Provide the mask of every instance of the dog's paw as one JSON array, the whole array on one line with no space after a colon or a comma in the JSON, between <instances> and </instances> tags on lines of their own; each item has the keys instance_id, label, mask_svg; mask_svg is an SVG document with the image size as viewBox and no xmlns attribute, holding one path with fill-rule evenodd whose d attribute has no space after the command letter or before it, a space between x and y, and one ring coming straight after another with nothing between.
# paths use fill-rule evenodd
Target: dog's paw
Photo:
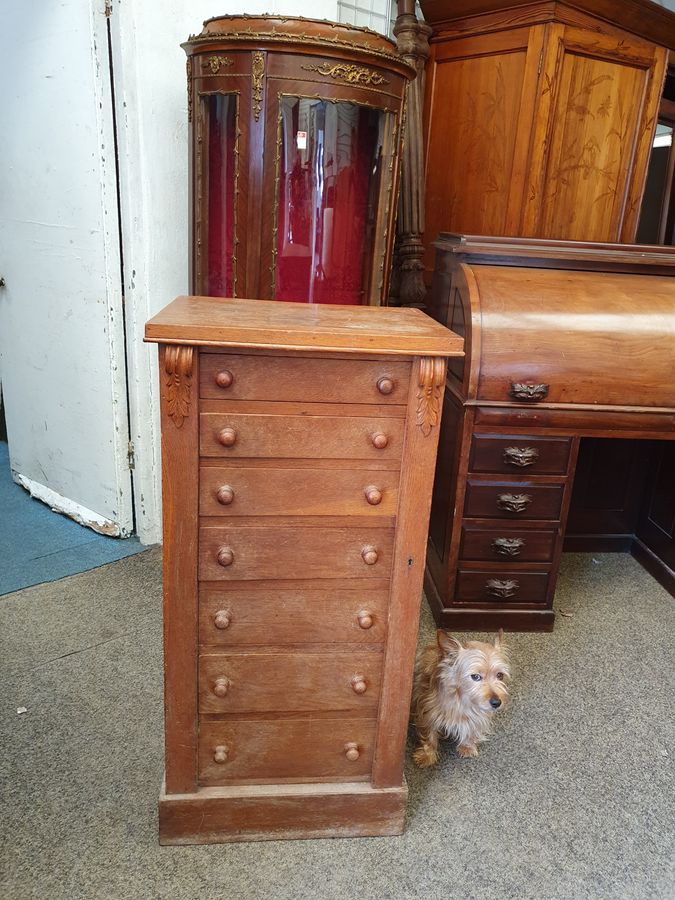
<instances>
[{"instance_id":1,"label":"dog's paw","mask_svg":"<svg viewBox=\"0 0 675 900\"><path fill-rule=\"evenodd\" d=\"M464 744L457 747L457 753L459 757L466 758L470 758L477 757L479 753L477 746L473 745L468 745Z\"/></svg>"},{"instance_id":2,"label":"dog's paw","mask_svg":"<svg viewBox=\"0 0 675 900\"><path fill-rule=\"evenodd\" d=\"M430 747L422 745L413 754L413 760L417 766L424 768L434 766L438 761L438 752Z\"/></svg>"}]
</instances>

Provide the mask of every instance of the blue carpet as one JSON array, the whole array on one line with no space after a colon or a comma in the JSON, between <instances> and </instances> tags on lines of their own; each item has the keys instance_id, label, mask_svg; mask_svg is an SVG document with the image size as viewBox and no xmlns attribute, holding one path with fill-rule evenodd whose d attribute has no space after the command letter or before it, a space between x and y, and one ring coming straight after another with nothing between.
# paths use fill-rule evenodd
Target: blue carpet
<instances>
[{"instance_id":1,"label":"blue carpet","mask_svg":"<svg viewBox=\"0 0 675 900\"><path fill-rule=\"evenodd\" d=\"M54 512L42 502L35 500L21 487L12 481L7 443L0 442L0 595L88 570L146 550L136 537L121 539L102 536L64 516Z\"/></svg>"}]
</instances>

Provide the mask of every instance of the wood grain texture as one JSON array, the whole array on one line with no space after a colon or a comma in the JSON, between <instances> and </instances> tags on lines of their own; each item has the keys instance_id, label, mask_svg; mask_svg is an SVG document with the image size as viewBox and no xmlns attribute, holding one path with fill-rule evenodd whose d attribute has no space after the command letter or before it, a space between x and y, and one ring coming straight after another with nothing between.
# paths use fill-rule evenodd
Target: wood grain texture
<instances>
[{"instance_id":1,"label":"wood grain texture","mask_svg":"<svg viewBox=\"0 0 675 900\"><path fill-rule=\"evenodd\" d=\"M473 437L470 462L471 471L476 473L543 474L564 474L567 470L571 439L563 437L548 437L498 434L494 435L477 433Z\"/></svg>"},{"instance_id":2,"label":"wood grain texture","mask_svg":"<svg viewBox=\"0 0 675 900\"><path fill-rule=\"evenodd\" d=\"M476 267L475 276L480 297L482 332L482 362L477 399L509 401L512 382L546 383L549 387L545 403L674 408L672 375L675 370L675 280L661 276L520 269L512 267ZM606 298L601 313L596 312L598 296ZM508 309L504 307L503 296L510 296ZM635 311L642 310L638 325ZM542 296L547 306L542 310Z\"/></svg>"},{"instance_id":3,"label":"wood grain texture","mask_svg":"<svg viewBox=\"0 0 675 900\"><path fill-rule=\"evenodd\" d=\"M565 28L549 40L540 93L542 106L535 127L531 168L537 179L530 180L523 212L523 233L544 237L591 241L632 239L635 229L624 235L624 220L628 197L634 189L632 180L637 179L640 197L646 171L646 159L641 159L641 169L636 169L635 148L645 129L653 130L658 99L648 92L658 61L653 47L621 37L611 38L577 29ZM545 135L539 132L545 122Z\"/></svg>"},{"instance_id":4,"label":"wood grain texture","mask_svg":"<svg viewBox=\"0 0 675 900\"><path fill-rule=\"evenodd\" d=\"M432 268L431 244L441 230L450 230L466 233L502 234L507 230L508 188L514 175L514 163L518 148L518 124L527 63L527 34L518 33L508 40L501 34L433 46L431 64L434 68L434 101L428 112L426 156L424 245L427 249L425 266ZM521 169L520 195L524 188Z\"/></svg>"},{"instance_id":5,"label":"wood grain texture","mask_svg":"<svg viewBox=\"0 0 675 900\"><path fill-rule=\"evenodd\" d=\"M528 562L548 562L552 560L558 530L542 528L538 523L536 529L521 529L511 523L486 528L467 523L462 526L460 549L460 557L463 562L480 560L495 562L515 561Z\"/></svg>"},{"instance_id":6,"label":"wood grain texture","mask_svg":"<svg viewBox=\"0 0 675 900\"><path fill-rule=\"evenodd\" d=\"M276 580L303 578L387 578L391 570L394 539L394 530L373 525L365 528L330 528L320 529L299 525L294 527L264 526L228 527L200 527L199 574L200 580L252 580L269 579ZM233 562L225 567L218 563L218 554L222 547L232 548ZM376 561L368 565L362 556L367 547L375 549Z\"/></svg>"},{"instance_id":7,"label":"wood grain texture","mask_svg":"<svg viewBox=\"0 0 675 900\"><path fill-rule=\"evenodd\" d=\"M244 647L249 646L276 646L318 643L334 644L347 643L381 644L385 640L389 591L389 584L363 580L357 588L352 581L313 587L306 581L293 588L279 582L262 586L234 584L226 586L201 585L199 597L200 643L204 646ZM216 627L218 613L225 614L226 627Z\"/></svg>"},{"instance_id":8,"label":"wood grain texture","mask_svg":"<svg viewBox=\"0 0 675 900\"><path fill-rule=\"evenodd\" d=\"M432 242L441 230L454 230L466 233L630 242L635 238L663 82L670 35L675 37L675 15L650 3L521 2L425 0L433 31L426 83L424 124L427 153L425 174L426 242L425 264L428 284L433 266Z\"/></svg>"},{"instance_id":9,"label":"wood grain texture","mask_svg":"<svg viewBox=\"0 0 675 900\"><path fill-rule=\"evenodd\" d=\"M333 785L319 784L253 786L205 788L191 794L169 795L163 790L160 796L159 817L160 844L188 844L251 840L269 840L396 835L403 833L405 810L408 790L406 785L388 789L377 789L368 784L356 782Z\"/></svg>"},{"instance_id":10,"label":"wood grain texture","mask_svg":"<svg viewBox=\"0 0 675 900\"><path fill-rule=\"evenodd\" d=\"M164 422L171 464L164 474L165 497L186 484L185 507L169 502L168 513L181 518L184 529L168 540L169 564L180 568L183 588L191 578L192 593L176 590L167 612L166 679L189 716L167 750L167 774L175 780L176 764L189 764L186 785L165 790L160 801L161 841L184 842L392 833L400 832L406 793L403 767L431 481L446 363L437 357L390 355L391 343L384 338L360 355L351 351L362 342L363 329L350 334L351 346L332 357L316 347L315 332L307 332L304 345L273 352L256 347L193 346L186 320L186 343L177 351L208 366L208 376L192 378L189 410L180 427ZM265 306L249 302L249 323L270 324ZM305 306L285 309L288 325L310 322ZM205 396L196 405L194 396L199 383Z\"/></svg>"},{"instance_id":11,"label":"wood grain texture","mask_svg":"<svg viewBox=\"0 0 675 900\"><path fill-rule=\"evenodd\" d=\"M473 17L487 17L502 13L514 17L514 23L528 21L529 16L540 22L562 20L576 11L584 13L589 23L595 18L594 26L598 31L613 31L617 28L635 34L655 44L675 50L675 18L670 11L648 0L622 0L621 4L610 0L574 0L552 3L546 0L485 0L420 0L425 19L433 28L435 34L444 31L452 22Z\"/></svg>"},{"instance_id":12,"label":"wood grain texture","mask_svg":"<svg viewBox=\"0 0 675 900\"><path fill-rule=\"evenodd\" d=\"M251 459L262 458L342 459L367 460L400 459L404 429L403 420L396 418L304 415L292 416L266 415L261 412L253 415L241 413L202 413L200 417L200 448L202 456ZM225 428L233 428L235 439L230 446L224 446L218 437ZM385 434L386 442L384 447L377 446L375 436Z\"/></svg>"},{"instance_id":13,"label":"wood grain texture","mask_svg":"<svg viewBox=\"0 0 675 900\"><path fill-rule=\"evenodd\" d=\"M357 354L440 356L462 354L462 340L416 309L387 309L378 307L328 306L263 301L253 304L248 300L200 297L178 297L145 325L145 340L165 343L211 345L241 348L320 350ZM260 304L260 313L254 309Z\"/></svg>"},{"instance_id":14,"label":"wood grain texture","mask_svg":"<svg viewBox=\"0 0 675 900\"><path fill-rule=\"evenodd\" d=\"M357 515L376 519L395 515L398 501L398 472L375 473L356 469L327 470L306 468L302 470L281 468L271 469L213 467L200 468L200 516L272 516L277 515L298 516L340 516Z\"/></svg>"},{"instance_id":15,"label":"wood grain texture","mask_svg":"<svg viewBox=\"0 0 675 900\"><path fill-rule=\"evenodd\" d=\"M312 401L340 403L405 404L410 374L410 363L402 360L363 360L331 359L315 360L303 358L268 356L263 359L257 356L208 354L203 359L200 380L200 396L205 398L256 401ZM228 386L220 386L216 379L221 372L231 373L232 381ZM382 377L392 382L391 392L384 394L378 388L378 383Z\"/></svg>"},{"instance_id":16,"label":"wood grain texture","mask_svg":"<svg viewBox=\"0 0 675 900\"><path fill-rule=\"evenodd\" d=\"M197 460L198 420L195 396L199 370L198 354L191 359L191 375L190 392L183 396L186 417L181 419L181 427L176 427L176 408L170 397L170 387L165 381L161 395L163 512L164 653L172 665L165 667L165 737L167 789L172 792L185 792L195 789L197 776L197 697L196 686L197 664L196 630L197 602L197 560L198 538L197 520L198 492ZM159 372L167 371L167 353L174 358L169 367L176 365L177 351L185 348L160 347Z\"/></svg>"},{"instance_id":17,"label":"wood grain texture","mask_svg":"<svg viewBox=\"0 0 675 900\"><path fill-rule=\"evenodd\" d=\"M439 437L440 411L439 419L428 432L409 423L403 452L401 483L390 597L387 643L385 649L383 680L372 779L374 787L392 787L400 784L408 721L419 615L433 477L433 469ZM414 362L408 406L408 423L415 421L419 402L417 386L421 379L422 359ZM438 368L445 368L439 361Z\"/></svg>"},{"instance_id":18,"label":"wood grain texture","mask_svg":"<svg viewBox=\"0 0 675 900\"><path fill-rule=\"evenodd\" d=\"M202 653L199 663L199 705L201 713L265 712L322 710L331 711L368 710L376 714L381 687L382 653L376 651L347 651L337 650L333 652L262 652L250 651L244 654L224 653ZM229 683L225 697L217 696L213 689L217 681L225 677ZM364 682L362 691L355 682L357 678Z\"/></svg>"},{"instance_id":19,"label":"wood grain texture","mask_svg":"<svg viewBox=\"0 0 675 900\"><path fill-rule=\"evenodd\" d=\"M464 511L466 517L485 518L501 518L511 520L538 519L555 521L559 518L563 493L563 485L542 485L531 479L527 481L518 481L514 480L495 482L478 481L474 478L468 478ZM501 498L523 498L520 504L517 499L513 502L514 509L509 509L506 501Z\"/></svg>"},{"instance_id":20,"label":"wood grain texture","mask_svg":"<svg viewBox=\"0 0 675 900\"><path fill-rule=\"evenodd\" d=\"M479 569L465 564L459 569L454 601L499 605L501 607L524 603L545 604L549 575L548 571L544 572L523 571L513 566L501 568ZM503 597L496 593L491 593L490 586L510 584L509 597Z\"/></svg>"},{"instance_id":21,"label":"wood grain texture","mask_svg":"<svg viewBox=\"0 0 675 900\"><path fill-rule=\"evenodd\" d=\"M199 780L201 785L295 781L299 782L337 780L348 782L367 777L371 769L376 719L358 718L315 719L308 718L288 720L248 720L244 719L201 723L199 737ZM218 747L223 748L218 758L224 762L215 762Z\"/></svg>"}]
</instances>

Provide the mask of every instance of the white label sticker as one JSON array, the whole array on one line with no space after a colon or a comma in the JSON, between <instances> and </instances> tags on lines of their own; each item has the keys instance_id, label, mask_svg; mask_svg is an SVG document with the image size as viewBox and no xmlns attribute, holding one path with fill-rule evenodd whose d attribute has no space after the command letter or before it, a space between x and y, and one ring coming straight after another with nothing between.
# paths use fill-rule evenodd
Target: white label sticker
<instances>
[{"instance_id":1,"label":"white label sticker","mask_svg":"<svg viewBox=\"0 0 675 900\"><path fill-rule=\"evenodd\" d=\"M296 134L296 138L297 148L300 150L305 150L307 147L307 131L298 131Z\"/></svg>"}]
</instances>

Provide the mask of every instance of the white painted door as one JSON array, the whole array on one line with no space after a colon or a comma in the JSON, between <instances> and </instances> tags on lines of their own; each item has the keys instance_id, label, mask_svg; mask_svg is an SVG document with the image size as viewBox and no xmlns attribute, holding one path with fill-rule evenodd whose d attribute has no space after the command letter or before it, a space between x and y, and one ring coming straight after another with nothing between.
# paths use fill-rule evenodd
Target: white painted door
<instances>
[{"instance_id":1,"label":"white painted door","mask_svg":"<svg viewBox=\"0 0 675 900\"><path fill-rule=\"evenodd\" d=\"M3 87L0 105L0 274L6 283L0 290L0 368L13 476L41 499L103 533L125 535L134 529L129 459L124 330L115 149L105 0L27 0L0 4L0 57L3 61Z\"/></svg>"}]
</instances>

